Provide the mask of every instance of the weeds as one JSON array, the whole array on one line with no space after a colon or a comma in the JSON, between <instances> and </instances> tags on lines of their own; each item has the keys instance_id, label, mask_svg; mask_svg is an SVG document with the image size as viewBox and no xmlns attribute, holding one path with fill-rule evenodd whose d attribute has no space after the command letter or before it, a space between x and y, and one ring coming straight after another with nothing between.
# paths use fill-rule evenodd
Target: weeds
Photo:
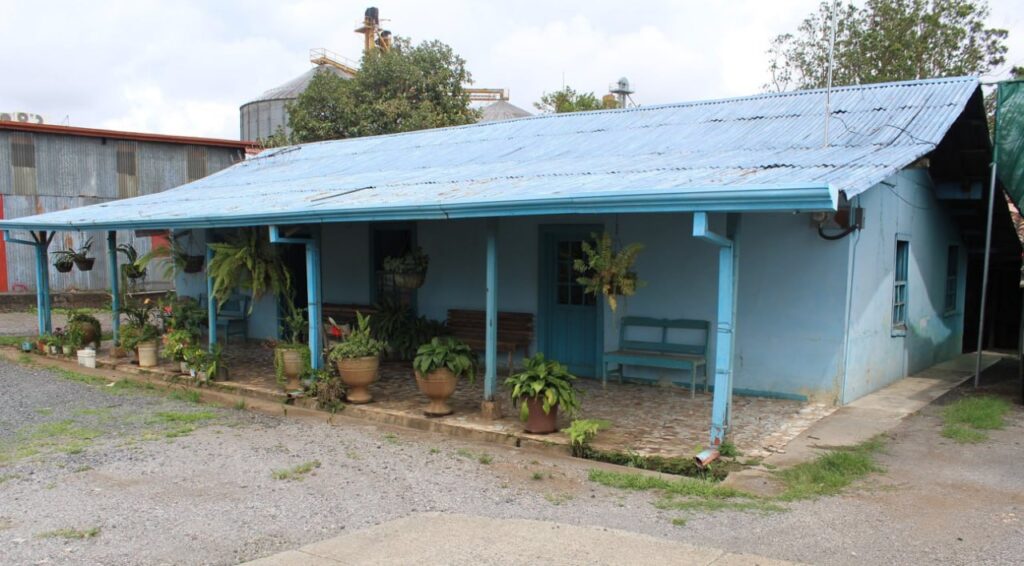
<instances>
[{"instance_id":1,"label":"weeds","mask_svg":"<svg viewBox=\"0 0 1024 566\"><path fill-rule=\"evenodd\" d=\"M874 454L880 451L885 445L885 437L880 435L855 446L834 449L809 462L805 462L775 473L785 484L785 490L779 499L789 501L837 494L856 480L874 472L884 471L875 463Z\"/></svg>"},{"instance_id":2,"label":"weeds","mask_svg":"<svg viewBox=\"0 0 1024 566\"><path fill-rule=\"evenodd\" d=\"M160 423L166 424L185 423L194 423L207 420L215 419L218 415L212 411L198 411L192 412L170 411L156 412L153 417L147 421L149 424Z\"/></svg>"},{"instance_id":3,"label":"weeds","mask_svg":"<svg viewBox=\"0 0 1024 566\"><path fill-rule=\"evenodd\" d=\"M485 453L481 453L477 459L480 464L487 465L491 464L493 461L493 457L489 454Z\"/></svg>"},{"instance_id":4,"label":"weeds","mask_svg":"<svg viewBox=\"0 0 1024 566\"><path fill-rule=\"evenodd\" d=\"M285 469L281 469L272 471L272 477L277 480L301 480L305 476L321 466L320 460L313 460Z\"/></svg>"},{"instance_id":5,"label":"weeds","mask_svg":"<svg viewBox=\"0 0 1024 566\"><path fill-rule=\"evenodd\" d=\"M399 438L397 434L391 433L385 433L382 437L384 441L390 444L399 444Z\"/></svg>"},{"instance_id":6,"label":"weeds","mask_svg":"<svg viewBox=\"0 0 1024 566\"><path fill-rule=\"evenodd\" d=\"M572 494L564 493L549 493L544 496L547 501L554 505L558 506L571 500L575 498Z\"/></svg>"},{"instance_id":7,"label":"weeds","mask_svg":"<svg viewBox=\"0 0 1024 566\"><path fill-rule=\"evenodd\" d=\"M538 480L543 480L544 476L541 472L533 472L532 476L531 476L533 480L540 481Z\"/></svg>"},{"instance_id":8,"label":"weeds","mask_svg":"<svg viewBox=\"0 0 1024 566\"><path fill-rule=\"evenodd\" d=\"M101 530L98 526L86 530L72 529L62 529L40 533L35 536L38 538L61 538L69 540L77 540L93 538L99 535Z\"/></svg>"},{"instance_id":9,"label":"weeds","mask_svg":"<svg viewBox=\"0 0 1024 566\"><path fill-rule=\"evenodd\" d=\"M961 399L946 407L943 413L944 424L942 435L959 443L978 443L988 439L988 434L983 431L999 429L1005 427L1005 415L1010 409L1009 403L1003 399L990 396L976 396Z\"/></svg>"},{"instance_id":10,"label":"weeds","mask_svg":"<svg viewBox=\"0 0 1024 566\"><path fill-rule=\"evenodd\" d=\"M196 404L201 403L201 396L198 391L190 390L174 390L168 397L171 399Z\"/></svg>"},{"instance_id":11,"label":"weeds","mask_svg":"<svg viewBox=\"0 0 1024 566\"><path fill-rule=\"evenodd\" d=\"M247 407L246 401L243 399L239 399L241 400L236 401L233 406L233 409L240 411L245 410Z\"/></svg>"}]
</instances>

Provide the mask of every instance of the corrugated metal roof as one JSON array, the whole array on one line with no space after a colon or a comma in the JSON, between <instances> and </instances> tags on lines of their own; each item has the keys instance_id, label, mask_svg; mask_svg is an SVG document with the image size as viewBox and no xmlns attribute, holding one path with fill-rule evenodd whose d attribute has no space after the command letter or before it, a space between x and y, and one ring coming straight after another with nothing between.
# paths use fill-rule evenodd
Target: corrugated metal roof
<instances>
[{"instance_id":1,"label":"corrugated metal roof","mask_svg":"<svg viewBox=\"0 0 1024 566\"><path fill-rule=\"evenodd\" d=\"M834 202L837 191L857 195L934 149L980 85L976 78L950 78L838 88L832 91L831 144L823 146L824 91L816 90L606 111L550 115L399 134L316 143L273 150L198 181L163 193L1 223L3 227L72 228L143 226L230 225L396 218L406 219L627 210L759 210L820 206L823 188Z\"/></svg>"}]
</instances>

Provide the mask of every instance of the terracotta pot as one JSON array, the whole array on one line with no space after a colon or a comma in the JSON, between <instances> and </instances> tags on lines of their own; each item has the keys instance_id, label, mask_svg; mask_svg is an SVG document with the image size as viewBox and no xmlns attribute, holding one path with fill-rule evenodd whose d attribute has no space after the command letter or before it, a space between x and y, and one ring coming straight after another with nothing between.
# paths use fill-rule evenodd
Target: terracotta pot
<instances>
[{"instance_id":1,"label":"terracotta pot","mask_svg":"<svg viewBox=\"0 0 1024 566\"><path fill-rule=\"evenodd\" d=\"M539 398L533 397L525 400L529 410L528 418L524 428L526 432L536 434L548 434L557 431L557 419L558 405L551 407L550 413L545 414L543 408L543 403Z\"/></svg>"},{"instance_id":2,"label":"terracotta pot","mask_svg":"<svg viewBox=\"0 0 1024 566\"><path fill-rule=\"evenodd\" d=\"M43 354L45 355L47 353L48 345L46 342L40 340L36 342L36 347L39 354Z\"/></svg>"},{"instance_id":3,"label":"terracotta pot","mask_svg":"<svg viewBox=\"0 0 1024 566\"><path fill-rule=\"evenodd\" d=\"M74 262L75 266L81 271L91 271L93 268L95 262L95 258L89 257L91 258L79 259L75 259Z\"/></svg>"},{"instance_id":4,"label":"terracotta pot","mask_svg":"<svg viewBox=\"0 0 1024 566\"><path fill-rule=\"evenodd\" d=\"M448 368L441 368L433 371L424 376L415 371L415 377L421 392L431 400L424 409L424 413L428 416L435 417L449 415L454 411L448 406L447 401L456 390L457 378Z\"/></svg>"},{"instance_id":5,"label":"terracotta pot","mask_svg":"<svg viewBox=\"0 0 1024 566\"><path fill-rule=\"evenodd\" d=\"M281 357L284 375L287 380L286 388L292 390L300 388L299 379L303 368L301 352L299 350L283 348L278 351L278 355Z\"/></svg>"},{"instance_id":6,"label":"terracotta pot","mask_svg":"<svg viewBox=\"0 0 1024 566\"><path fill-rule=\"evenodd\" d=\"M158 365L157 356L157 341L146 341L138 344L136 351L137 358L139 363L139 367L154 367Z\"/></svg>"},{"instance_id":7,"label":"terracotta pot","mask_svg":"<svg viewBox=\"0 0 1024 566\"><path fill-rule=\"evenodd\" d=\"M336 364L342 381L348 389L346 397L350 403L361 404L372 401L372 396L367 387L378 379L379 358L375 356L349 359L337 359Z\"/></svg>"}]
</instances>

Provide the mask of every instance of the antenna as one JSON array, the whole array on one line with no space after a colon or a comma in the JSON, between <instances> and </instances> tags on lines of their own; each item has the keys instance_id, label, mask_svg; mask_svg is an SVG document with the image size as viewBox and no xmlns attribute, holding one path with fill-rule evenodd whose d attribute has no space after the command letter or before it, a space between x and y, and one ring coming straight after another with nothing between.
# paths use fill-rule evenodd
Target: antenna
<instances>
[{"instance_id":1,"label":"antenna","mask_svg":"<svg viewBox=\"0 0 1024 566\"><path fill-rule=\"evenodd\" d=\"M834 57L834 52L837 24L837 8L838 0L833 0L832 4L831 19L831 35L829 47L829 60L827 72L827 80L824 125L824 147L828 147L830 142L829 135L829 125L831 110L831 93L833 77Z\"/></svg>"}]
</instances>

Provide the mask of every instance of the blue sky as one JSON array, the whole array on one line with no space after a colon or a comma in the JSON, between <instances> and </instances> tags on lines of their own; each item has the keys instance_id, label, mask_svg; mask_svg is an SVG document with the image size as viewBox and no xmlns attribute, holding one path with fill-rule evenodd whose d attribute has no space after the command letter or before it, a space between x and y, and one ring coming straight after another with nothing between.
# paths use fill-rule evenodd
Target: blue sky
<instances>
[{"instance_id":1,"label":"blue sky","mask_svg":"<svg viewBox=\"0 0 1024 566\"><path fill-rule=\"evenodd\" d=\"M0 90L0 111L24 111L42 114L48 122L173 134L238 138L238 106L309 69L309 48L326 47L356 60L361 48L361 37L352 32L370 1L235 1L153 0L82 2L0 0L0 68L5 79ZM601 95L619 76L627 76L637 90L634 98L640 105L757 93L767 80L765 51L772 36L792 30L819 4L817 0L770 0L609 2L547 1L485 2L436 0L431 2L391 1L376 3L387 28L414 41L437 38L449 44L466 59L478 86L510 88L513 103L528 109L541 94L566 84ZM991 24L1010 29L1008 64L1024 65L1024 13L1017 0L991 0Z\"/></svg>"}]
</instances>

